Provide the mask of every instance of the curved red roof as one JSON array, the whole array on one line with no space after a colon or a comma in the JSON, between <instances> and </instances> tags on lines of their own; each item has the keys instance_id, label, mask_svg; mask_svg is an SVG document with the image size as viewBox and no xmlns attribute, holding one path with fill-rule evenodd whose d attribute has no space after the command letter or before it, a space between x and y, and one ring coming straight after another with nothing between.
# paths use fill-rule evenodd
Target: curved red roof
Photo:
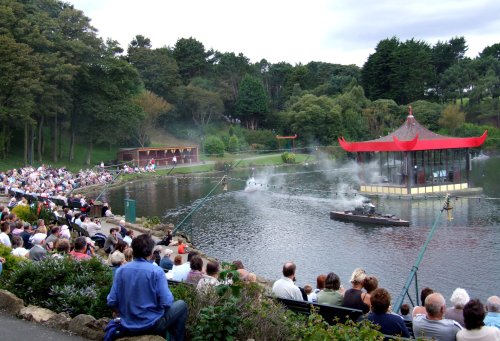
<instances>
[{"instance_id":1,"label":"curved red roof","mask_svg":"<svg viewBox=\"0 0 500 341\"><path fill-rule=\"evenodd\" d=\"M479 137L458 138L441 135L432 132L417 122L412 114L410 108L410 113L407 118L405 123L395 131L388 135L374 140L359 142L347 142L343 137L339 138L339 144L345 150L351 152L397 151L410 151L425 150L448 149L472 148L481 146L484 142L487 136L487 130Z\"/></svg>"}]
</instances>

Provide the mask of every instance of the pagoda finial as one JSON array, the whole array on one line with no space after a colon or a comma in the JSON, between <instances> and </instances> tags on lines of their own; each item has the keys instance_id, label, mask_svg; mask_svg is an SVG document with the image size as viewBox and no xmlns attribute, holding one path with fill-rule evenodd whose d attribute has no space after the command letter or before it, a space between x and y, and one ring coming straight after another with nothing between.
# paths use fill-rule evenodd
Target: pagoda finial
<instances>
[{"instance_id":1,"label":"pagoda finial","mask_svg":"<svg viewBox=\"0 0 500 341\"><path fill-rule=\"evenodd\" d=\"M413 116L412 111L412 107L413 106L409 105L409 115L407 116Z\"/></svg>"}]
</instances>

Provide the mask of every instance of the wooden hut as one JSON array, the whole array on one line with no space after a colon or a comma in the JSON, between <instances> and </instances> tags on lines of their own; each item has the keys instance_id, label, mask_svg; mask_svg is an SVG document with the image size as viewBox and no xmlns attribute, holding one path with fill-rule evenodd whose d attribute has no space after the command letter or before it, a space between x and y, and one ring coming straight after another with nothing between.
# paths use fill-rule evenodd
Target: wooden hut
<instances>
[{"instance_id":1,"label":"wooden hut","mask_svg":"<svg viewBox=\"0 0 500 341\"><path fill-rule=\"evenodd\" d=\"M173 160L175 155L178 164L185 164L199 162L199 146L176 146L174 147L157 147L123 148L118 151L117 156L117 160L120 162L130 162L135 166L143 167L147 165L154 159L155 164L158 166L164 166L173 165Z\"/></svg>"}]
</instances>

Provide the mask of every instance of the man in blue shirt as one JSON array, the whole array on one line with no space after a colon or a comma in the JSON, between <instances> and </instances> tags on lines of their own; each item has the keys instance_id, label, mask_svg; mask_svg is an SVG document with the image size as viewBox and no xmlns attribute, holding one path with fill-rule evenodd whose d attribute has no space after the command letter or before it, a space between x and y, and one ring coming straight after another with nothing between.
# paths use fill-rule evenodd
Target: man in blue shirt
<instances>
[{"instance_id":1,"label":"man in blue shirt","mask_svg":"<svg viewBox=\"0 0 500 341\"><path fill-rule=\"evenodd\" d=\"M187 306L185 302L180 300L174 302L174 298L170 290L163 269L152 264L152 256L155 243L151 237L145 234L139 236L132 241L134 260L120 267L116 272L111 290L107 298L107 303L120 318L120 336L153 335L159 335L165 337L167 329L174 341L184 340L185 334L185 325L187 317Z\"/></svg>"}]
</instances>

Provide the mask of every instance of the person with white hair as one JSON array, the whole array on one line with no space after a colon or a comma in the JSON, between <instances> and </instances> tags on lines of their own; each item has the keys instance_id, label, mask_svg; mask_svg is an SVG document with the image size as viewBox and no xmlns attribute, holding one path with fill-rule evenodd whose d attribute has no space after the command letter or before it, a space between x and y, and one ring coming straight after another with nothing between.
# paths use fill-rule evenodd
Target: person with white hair
<instances>
[{"instance_id":1,"label":"person with white hair","mask_svg":"<svg viewBox=\"0 0 500 341\"><path fill-rule=\"evenodd\" d=\"M450 302L454 305L452 308L446 308L445 318L454 320L458 322L462 327L465 327L464 320L463 309L465 305L470 299L470 298L466 290L461 288L456 288L453 292L450 298Z\"/></svg>"},{"instance_id":2,"label":"person with white hair","mask_svg":"<svg viewBox=\"0 0 500 341\"><path fill-rule=\"evenodd\" d=\"M492 296L487 299L485 308L487 312L486 316L484 320L484 324L487 326L491 326L500 329L500 297L496 296Z\"/></svg>"},{"instance_id":3,"label":"person with white hair","mask_svg":"<svg viewBox=\"0 0 500 341\"><path fill-rule=\"evenodd\" d=\"M160 261L160 267L164 269L169 271L172 270L173 266L173 262L170 258L170 257L173 253L173 251L172 250L168 248L164 248L160 253L162 257Z\"/></svg>"},{"instance_id":4,"label":"person with white hair","mask_svg":"<svg viewBox=\"0 0 500 341\"><path fill-rule=\"evenodd\" d=\"M28 253L27 258L28 258L34 261L38 261L42 260L47 257L48 253L44 246L45 240L47 236L45 233L35 233L30 240L33 245L33 246Z\"/></svg>"}]
</instances>

